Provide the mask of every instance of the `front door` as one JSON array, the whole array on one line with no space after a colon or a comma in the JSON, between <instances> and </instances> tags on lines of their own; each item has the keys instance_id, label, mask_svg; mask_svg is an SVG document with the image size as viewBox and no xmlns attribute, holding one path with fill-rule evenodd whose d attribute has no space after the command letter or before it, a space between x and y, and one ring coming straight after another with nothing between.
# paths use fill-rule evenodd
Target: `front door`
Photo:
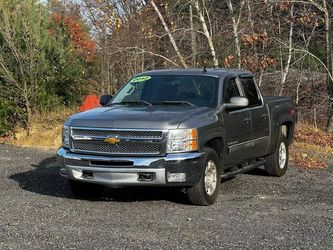
<instances>
[{"instance_id":1,"label":"front door","mask_svg":"<svg viewBox=\"0 0 333 250\"><path fill-rule=\"evenodd\" d=\"M249 109L245 108L244 109L232 110L223 110L223 124L226 132L225 139L226 137L227 153L225 157L225 164L229 165L232 164L237 164L246 161L250 156L252 147L251 134L251 117ZM236 78L232 78L227 80L224 84L223 95L223 103L229 103L231 97L240 96L240 89L236 81Z\"/></svg>"}]
</instances>

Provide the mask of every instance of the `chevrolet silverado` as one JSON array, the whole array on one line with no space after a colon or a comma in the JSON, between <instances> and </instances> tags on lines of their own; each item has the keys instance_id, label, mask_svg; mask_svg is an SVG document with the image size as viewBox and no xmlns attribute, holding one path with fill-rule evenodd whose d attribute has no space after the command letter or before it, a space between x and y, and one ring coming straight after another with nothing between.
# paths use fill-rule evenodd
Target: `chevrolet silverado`
<instances>
[{"instance_id":1,"label":"chevrolet silverado","mask_svg":"<svg viewBox=\"0 0 333 250\"><path fill-rule=\"evenodd\" d=\"M210 205L216 201L220 190L221 178L227 178L263 165L268 175L281 177L285 174L288 164L288 148L292 141L296 118L296 112L289 97L262 96L251 72L243 70L221 69L177 69L173 70L155 70L137 74L125 84L115 96L105 95L100 98L101 107L76 114L68 118L63 127L62 147L58 150L57 155L61 175L67 177L71 191L78 197L86 197L97 192L101 186L117 187L130 186L176 186L184 189L190 202L197 205Z\"/></svg>"}]
</instances>

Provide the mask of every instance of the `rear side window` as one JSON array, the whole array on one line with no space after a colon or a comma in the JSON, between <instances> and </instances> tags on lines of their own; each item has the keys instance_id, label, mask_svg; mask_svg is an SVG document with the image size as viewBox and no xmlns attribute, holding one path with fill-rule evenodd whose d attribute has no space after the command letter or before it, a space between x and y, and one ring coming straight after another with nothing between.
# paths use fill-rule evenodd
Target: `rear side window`
<instances>
[{"instance_id":1,"label":"rear side window","mask_svg":"<svg viewBox=\"0 0 333 250\"><path fill-rule=\"evenodd\" d=\"M224 84L223 98L223 102L226 103L230 103L230 99L233 97L241 96L239 90L237 86L236 79L234 78L226 82L225 86Z\"/></svg>"},{"instance_id":2,"label":"rear side window","mask_svg":"<svg viewBox=\"0 0 333 250\"><path fill-rule=\"evenodd\" d=\"M241 78L241 82L244 92L245 96L248 98L250 107L256 106L260 106L261 104L261 100L259 96L259 94L257 90L253 79L251 78Z\"/></svg>"}]
</instances>

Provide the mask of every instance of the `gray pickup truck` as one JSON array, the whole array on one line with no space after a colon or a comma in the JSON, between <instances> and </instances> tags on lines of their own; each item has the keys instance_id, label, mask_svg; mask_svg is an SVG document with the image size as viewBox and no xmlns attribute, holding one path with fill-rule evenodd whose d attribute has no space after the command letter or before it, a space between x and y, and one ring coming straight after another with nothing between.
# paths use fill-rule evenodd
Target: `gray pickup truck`
<instances>
[{"instance_id":1,"label":"gray pickup truck","mask_svg":"<svg viewBox=\"0 0 333 250\"><path fill-rule=\"evenodd\" d=\"M70 188L77 197L87 197L96 194L102 186L116 187L129 186L177 186L185 190L190 202L197 205L209 205L214 203L218 196L222 178L227 178L254 168L263 166L270 176L281 176L285 174L288 163L288 147L292 141L296 118L296 112L289 97L263 97L253 78L253 74L249 71L225 69L178 69L176 70L157 70L140 73L127 82L114 97L105 95L100 98L101 107L73 115L64 123L62 146L57 153L58 162L61 167L60 174L68 179Z\"/></svg>"}]
</instances>

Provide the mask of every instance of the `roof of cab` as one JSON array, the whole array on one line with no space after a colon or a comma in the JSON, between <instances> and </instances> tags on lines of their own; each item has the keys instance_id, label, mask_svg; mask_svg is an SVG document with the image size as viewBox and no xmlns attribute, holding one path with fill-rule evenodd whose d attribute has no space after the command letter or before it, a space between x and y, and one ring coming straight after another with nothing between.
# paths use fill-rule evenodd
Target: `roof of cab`
<instances>
[{"instance_id":1,"label":"roof of cab","mask_svg":"<svg viewBox=\"0 0 333 250\"><path fill-rule=\"evenodd\" d=\"M253 77L253 73L250 71L246 70L218 68L206 68L205 72L203 68L188 68L184 69L165 69L146 71L138 74L138 76L141 75L147 75L145 74L152 75L202 75L219 77L221 76L234 75L242 77Z\"/></svg>"}]
</instances>

